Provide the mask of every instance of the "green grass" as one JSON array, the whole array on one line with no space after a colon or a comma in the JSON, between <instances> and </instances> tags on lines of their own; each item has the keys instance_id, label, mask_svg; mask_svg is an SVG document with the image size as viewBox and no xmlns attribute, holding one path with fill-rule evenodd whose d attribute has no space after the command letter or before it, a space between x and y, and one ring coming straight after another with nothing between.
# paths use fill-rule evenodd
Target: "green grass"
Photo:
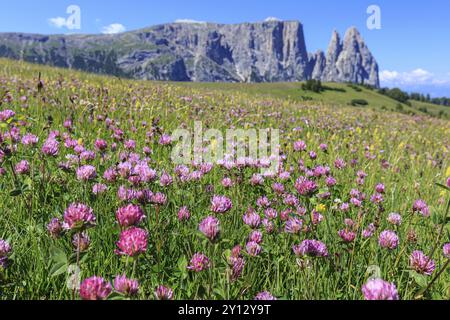
<instances>
[{"instance_id":1,"label":"green grass","mask_svg":"<svg viewBox=\"0 0 450 320\"><path fill-rule=\"evenodd\" d=\"M323 83L324 87L332 88L319 93L302 90L301 83L253 83L249 84L245 83L181 83L177 85L199 89L215 90L222 91L237 91L256 96L265 96L295 101L336 107L349 106L354 99L365 99L369 104L363 108L379 109L391 111L398 111L398 104L401 104L403 112L415 114L426 114L418 108L427 107L430 116L438 116L441 109L444 113L443 117L450 117L450 107L434 105L415 101L411 101L412 106L408 106L388 97L378 93L376 90L370 90L362 86L357 86L360 90L355 90L352 85L336 83Z\"/></svg>"},{"instance_id":2,"label":"green grass","mask_svg":"<svg viewBox=\"0 0 450 320\"><path fill-rule=\"evenodd\" d=\"M12 251L7 253L8 267L0 270L0 299L80 299L80 294L67 288L68 266L80 266L82 280L97 274L111 283L120 274L139 280L140 290L132 299L154 299L155 287L164 285L173 289L175 299L253 299L258 292L269 291L279 299L363 299L362 286L370 279L372 266L377 266L380 278L395 284L401 299L450 300L450 278L449 261L441 247L450 241L449 209L450 192L435 183L445 184L450 173L449 149L450 130L449 121L419 113L415 117L382 109L378 106L350 107L344 102L357 97L373 102L385 99L375 93L346 91L343 105L287 98L286 86L292 95L297 94L296 84L185 84L124 80L0 59L0 110L14 110L14 117L0 123L2 135L0 169L0 238L11 243ZM170 134L178 128L193 129L195 121L201 121L204 129L212 128L224 133L230 128L280 129L280 152L285 156L281 171L291 171L290 177L265 177L261 185L253 185L250 178L261 171L253 166L227 169L217 164L197 181L178 179L171 154L175 145L163 146L158 142L162 133ZM116 220L116 211L130 202L140 206L147 217L139 226L149 232L147 251L136 258L126 258L115 253L121 229ZM58 238L51 237L46 228L52 217L63 219L64 211L72 202L81 202L92 208L97 219L95 226L87 230L90 240L89 248L78 255L72 241L75 230L65 232ZM267 196L278 213L272 232L262 224L257 228L262 234L261 253L252 257L245 248L252 229L243 223L243 215L251 206L263 220L266 212L256 204L261 196ZM102 176L107 168L119 169L118 164L128 160L134 167L136 155L161 176L164 170L174 178L173 184L162 186L158 179L134 185L128 174L109 182ZM328 186L324 177L309 178L318 184L318 191L308 195L300 194L296 187L296 179L319 166L327 166L337 182L335 186ZM118 194L121 186L138 191L145 189L166 194L167 202L163 205L136 199L123 200ZM320 240L328 247L329 257L296 256L291 248L307 239ZM413 270L408 259L414 250L421 250L435 262L435 271L430 276ZM64 147L66 137L94 152L96 139L104 139L109 145L103 153L96 151L93 161L78 157L73 147ZM220 235L211 243L199 230L199 222L211 214L220 220ZM211 261L210 269L195 273L186 268L195 251L205 253ZM237 245L243 246L240 257L246 261L242 274L233 281L230 250ZM213 194L227 196L234 205L226 214L214 214L210 208ZM51 132L59 132L59 153L53 157L44 155L40 150ZM285 203L283 197L272 188L275 182L282 183L286 192L295 196L307 214L296 213L298 208ZM398 246L392 250L380 247L378 239L383 230L394 230L399 238ZM296 234L288 233L280 212L292 209L287 217L301 219L304 227ZM349 211L340 210L339 202L350 202L352 188L366 194L361 206L350 205ZM85 183L77 179L76 169L87 164L94 166L98 175ZM428 204L430 216L426 217L412 209L416 199L423 199ZM378 182L385 185L382 204L376 204L370 201ZM27 132L40 137L36 147L26 146L19 141ZM337 232L344 229L355 232L355 241L344 243ZM30 163L30 172L21 175L13 169L23 159ZM176 213L186 205L192 214L189 221L180 222ZM403 224L394 227L387 219L391 212L399 212ZM362 232L371 222L378 227L369 239L362 238ZM95 196L91 188L98 183L106 184L107 192ZM293 145L300 140L306 141L308 152L295 152ZM322 95L338 100L340 92L328 91ZM124 142L130 139L135 141L137 149L130 151ZM338 157L348 164L339 170L334 166ZM367 174L362 185L356 181L360 170ZM232 180L234 186L227 188L221 182L226 177ZM39 91L37 81L39 72L45 85ZM109 299L126 299L123 295L112 293ZM200 169L189 162L187 166L191 173ZM66 119L74 121L70 129L63 127ZM316 160L309 157L309 150L317 153ZM329 146L325 152L319 148L324 142ZM117 129L123 130L123 138L117 137ZM152 153L144 154L144 147L150 148ZM68 162L66 171L59 164ZM316 220L318 211L323 221Z\"/></svg>"}]
</instances>

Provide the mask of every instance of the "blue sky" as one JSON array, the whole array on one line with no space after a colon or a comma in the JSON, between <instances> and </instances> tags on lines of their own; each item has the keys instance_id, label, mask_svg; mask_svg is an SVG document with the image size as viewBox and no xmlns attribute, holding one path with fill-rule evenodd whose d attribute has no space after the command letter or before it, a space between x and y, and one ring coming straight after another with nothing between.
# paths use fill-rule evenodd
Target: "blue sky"
<instances>
[{"instance_id":1,"label":"blue sky","mask_svg":"<svg viewBox=\"0 0 450 320\"><path fill-rule=\"evenodd\" d=\"M64 25L64 19L68 17L65 9L70 5L78 5L81 10L81 29L75 33L119 32L182 19L224 23L232 23L261 21L269 17L275 17L282 20L299 20L304 24L307 47L310 52L320 49L326 49L333 29L337 29L342 35L349 26L357 26L380 65L382 84L389 86L397 85L408 90L417 90L429 92L435 95L450 95L450 43L449 39L450 25L450 0L409 1L401 0L313 0L280 0L276 1L254 0L229 0L225 1L205 0L167 0L161 1L145 0L69 0L3 0L3 8L0 12L0 32L29 32L49 34L60 33L74 33ZM366 25L368 15L366 11L368 6L374 4L381 8L381 30L369 30Z\"/></svg>"}]
</instances>

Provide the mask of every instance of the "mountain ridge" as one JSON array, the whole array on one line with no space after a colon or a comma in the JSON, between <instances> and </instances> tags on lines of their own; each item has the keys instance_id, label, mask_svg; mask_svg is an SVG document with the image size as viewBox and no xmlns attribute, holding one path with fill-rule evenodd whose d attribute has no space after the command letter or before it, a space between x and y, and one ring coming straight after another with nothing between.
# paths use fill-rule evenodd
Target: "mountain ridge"
<instances>
[{"instance_id":1,"label":"mountain ridge","mask_svg":"<svg viewBox=\"0 0 450 320\"><path fill-rule=\"evenodd\" d=\"M47 35L16 33L0 33L0 57L3 57L97 73L147 80L191 81L198 82L288 82L315 79L326 81L363 83L379 87L378 65L357 29L353 27L348 29L343 39L334 31L326 55L322 50L313 54L308 53L302 24L298 21L266 21L256 23L222 24L207 22L162 24L114 35Z\"/></svg>"}]
</instances>

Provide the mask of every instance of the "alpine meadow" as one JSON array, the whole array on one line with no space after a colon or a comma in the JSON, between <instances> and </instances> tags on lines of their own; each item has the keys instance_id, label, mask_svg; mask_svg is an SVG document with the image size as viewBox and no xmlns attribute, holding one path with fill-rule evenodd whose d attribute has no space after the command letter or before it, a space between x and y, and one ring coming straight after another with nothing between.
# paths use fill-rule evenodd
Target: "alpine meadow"
<instances>
[{"instance_id":1,"label":"alpine meadow","mask_svg":"<svg viewBox=\"0 0 450 320\"><path fill-rule=\"evenodd\" d=\"M335 105L269 93L289 84L266 84L247 91L256 85L228 84L222 89L220 85L184 84L128 80L6 60L0 60L1 193L0 238L0 299L261 299L349 299L450 299L450 278L449 209L450 203L449 120L420 112L401 112L366 106ZM225 154L215 164L187 159L187 164L174 164L172 151L180 142L172 138L172 132L180 128L193 130L195 122L222 131L231 128L251 129L278 128L280 137L276 170L266 170L275 159L273 155L262 160ZM204 140L200 150L218 146L218 140ZM341 85L349 93L357 87L364 92L365 86ZM380 100L388 98L373 92Z\"/></svg>"},{"instance_id":2,"label":"alpine meadow","mask_svg":"<svg viewBox=\"0 0 450 320\"><path fill-rule=\"evenodd\" d=\"M430 303L447 305L450 300L450 77L448 40L450 3L446 0L408 1L254 0L198 1L164 0L93 1L83 0L6 0L0 10L0 302L3 310L36 312L42 306L46 316L91 315L89 306L129 317L143 307L143 314L190 319L248 318L267 319L303 314L310 306L315 315L332 310L337 315L394 314L382 307L405 307L406 311L437 311ZM354 311L360 303L365 313ZM28 302L32 308L16 306Z\"/></svg>"}]
</instances>

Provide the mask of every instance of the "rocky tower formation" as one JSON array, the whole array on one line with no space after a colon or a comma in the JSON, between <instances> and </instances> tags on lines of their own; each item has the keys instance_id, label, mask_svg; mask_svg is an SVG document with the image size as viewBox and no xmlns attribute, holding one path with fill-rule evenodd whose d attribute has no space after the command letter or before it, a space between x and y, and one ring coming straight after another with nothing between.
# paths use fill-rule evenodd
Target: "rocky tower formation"
<instances>
[{"instance_id":1,"label":"rocky tower formation","mask_svg":"<svg viewBox=\"0 0 450 320\"><path fill-rule=\"evenodd\" d=\"M315 60L310 60L312 64L314 63L313 71L311 77L318 80L329 82L351 82L368 84L379 88L379 75L378 64L365 44L360 34L356 28L352 27L346 33L343 41L341 41L339 34L334 30L328 49L325 64L322 59L316 58L324 56L322 52L317 53Z\"/></svg>"},{"instance_id":2,"label":"rocky tower formation","mask_svg":"<svg viewBox=\"0 0 450 320\"><path fill-rule=\"evenodd\" d=\"M327 81L344 81L373 84L378 87L378 66L355 28L349 29L343 42L335 31L326 55L322 51L308 56L302 24L296 21L267 21L256 23L248 23L229 25L206 23L178 23L166 24L116 35L55 35L49 36L12 33L0 34L0 56L32 62L93 72L147 80L249 82L300 81L312 78Z\"/></svg>"}]
</instances>

